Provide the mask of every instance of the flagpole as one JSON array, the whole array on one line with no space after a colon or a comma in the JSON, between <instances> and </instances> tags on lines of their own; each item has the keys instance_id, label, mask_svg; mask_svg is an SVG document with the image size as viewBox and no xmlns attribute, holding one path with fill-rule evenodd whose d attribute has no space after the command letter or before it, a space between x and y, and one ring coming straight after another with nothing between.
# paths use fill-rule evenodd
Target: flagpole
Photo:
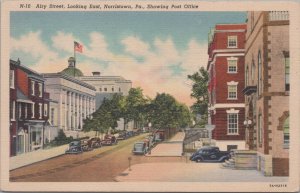
<instances>
[{"instance_id":1,"label":"flagpole","mask_svg":"<svg viewBox=\"0 0 300 193\"><path fill-rule=\"evenodd\" d=\"M74 57L74 65L73 74L75 78L75 74L76 62L76 53L75 46L75 42L73 43Z\"/></svg>"}]
</instances>

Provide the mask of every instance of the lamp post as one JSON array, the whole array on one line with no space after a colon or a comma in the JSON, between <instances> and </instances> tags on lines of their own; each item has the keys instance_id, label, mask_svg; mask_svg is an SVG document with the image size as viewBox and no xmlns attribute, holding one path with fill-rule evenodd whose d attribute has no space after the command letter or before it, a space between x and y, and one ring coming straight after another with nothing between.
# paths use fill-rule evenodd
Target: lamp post
<instances>
[{"instance_id":1,"label":"lamp post","mask_svg":"<svg viewBox=\"0 0 300 193\"><path fill-rule=\"evenodd\" d=\"M252 122L249 118L248 120L248 116L243 123L246 128L246 143L250 143L249 138L250 133L249 128L252 124Z\"/></svg>"}]
</instances>

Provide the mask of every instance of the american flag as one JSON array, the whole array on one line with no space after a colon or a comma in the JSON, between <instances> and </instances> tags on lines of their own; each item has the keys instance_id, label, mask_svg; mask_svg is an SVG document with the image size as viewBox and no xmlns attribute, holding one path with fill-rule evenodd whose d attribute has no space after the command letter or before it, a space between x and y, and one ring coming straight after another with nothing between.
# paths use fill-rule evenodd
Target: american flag
<instances>
[{"instance_id":1,"label":"american flag","mask_svg":"<svg viewBox=\"0 0 300 193\"><path fill-rule=\"evenodd\" d=\"M74 42L74 50L81 53L83 52L83 45L82 45L79 43L75 41Z\"/></svg>"}]
</instances>

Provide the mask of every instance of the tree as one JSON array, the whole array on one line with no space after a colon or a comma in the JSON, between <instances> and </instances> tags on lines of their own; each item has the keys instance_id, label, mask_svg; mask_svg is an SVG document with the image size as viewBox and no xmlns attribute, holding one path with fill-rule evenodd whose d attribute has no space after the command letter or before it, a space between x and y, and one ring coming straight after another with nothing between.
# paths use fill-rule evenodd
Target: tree
<instances>
[{"instance_id":1,"label":"tree","mask_svg":"<svg viewBox=\"0 0 300 193\"><path fill-rule=\"evenodd\" d=\"M129 93L124 102L123 108L124 128L125 131L125 124L126 124L131 121L135 121L133 122L138 123L144 124L143 123L145 120L145 106L147 102L147 100L144 96L143 94L143 90L139 87L137 88L131 88L129 91Z\"/></svg>"},{"instance_id":2,"label":"tree","mask_svg":"<svg viewBox=\"0 0 300 193\"><path fill-rule=\"evenodd\" d=\"M177 102L174 97L168 94L163 93L161 94L157 94L156 98L153 101L150 106L150 119L152 124L154 128L161 129L177 128L181 128L186 127L191 124L191 115L189 110L187 106L184 105Z\"/></svg>"},{"instance_id":3,"label":"tree","mask_svg":"<svg viewBox=\"0 0 300 193\"><path fill-rule=\"evenodd\" d=\"M207 71L203 68L205 67L201 67L198 71L191 75L188 75L188 78L193 81L191 97L195 98L197 100L196 101L191 107L192 110L194 114L200 114L204 120L200 121L203 123L205 123L207 122L208 112L208 80L209 75Z\"/></svg>"},{"instance_id":4,"label":"tree","mask_svg":"<svg viewBox=\"0 0 300 193\"><path fill-rule=\"evenodd\" d=\"M117 121L119 120L122 115L121 111L122 105L123 96L119 95L120 94L117 94L113 95L112 99L104 99L103 102L99 108L92 114L92 118L88 118L84 120L83 131L87 132L90 131L95 131L97 136L98 133L107 133L110 128L114 129L117 125Z\"/></svg>"}]
</instances>

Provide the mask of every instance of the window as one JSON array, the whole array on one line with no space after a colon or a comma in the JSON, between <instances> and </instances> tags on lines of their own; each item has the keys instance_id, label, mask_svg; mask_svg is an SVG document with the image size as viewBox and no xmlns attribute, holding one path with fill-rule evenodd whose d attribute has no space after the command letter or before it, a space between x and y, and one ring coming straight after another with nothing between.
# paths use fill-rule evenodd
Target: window
<instances>
[{"instance_id":1,"label":"window","mask_svg":"<svg viewBox=\"0 0 300 193\"><path fill-rule=\"evenodd\" d=\"M245 79L245 86L248 86L249 84L249 77L248 72L249 74L248 64L246 68Z\"/></svg>"},{"instance_id":2,"label":"window","mask_svg":"<svg viewBox=\"0 0 300 193\"><path fill-rule=\"evenodd\" d=\"M285 57L284 64L285 62L285 90L288 91L290 90L290 83L289 79L290 73L290 61L289 57Z\"/></svg>"},{"instance_id":3,"label":"window","mask_svg":"<svg viewBox=\"0 0 300 193\"><path fill-rule=\"evenodd\" d=\"M255 64L253 59L252 61L251 74L251 80L253 84L255 72Z\"/></svg>"},{"instance_id":4,"label":"window","mask_svg":"<svg viewBox=\"0 0 300 193\"><path fill-rule=\"evenodd\" d=\"M31 81L31 95L35 95L35 82L33 81Z\"/></svg>"},{"instance_id":5,"label":"window","mask_svg":"<svg viewBox=\"0 0 300 193\"><path fill-rule=\"evenodd\" d=\"M114 92L114 87L112 87L112 92Z\"/></svg>"},{"instance_id":6,"label":"window","mask_svg":"<svg viewBox=\"0 0 300 193\"><path fill-rule=\"evenodd\" d=\"M228 36L228 46L226 47L231 48L237 48L237 36Z\"/></svg>"},{"instance_id":7,"label":"window","mask_svg":"<svg viewBox=\"0 0 300 193\"><path fill-rule=\"evenodd\" d=\"M32 103L31 114L32 112L32 118L36 117L35 116L35 103Z\"/></svg>"},{"instance_id":8,"label":"window","mask_svg":"<svg viewBox=\"0 0 300 193\"><path fill-rule=\"evenodd\" d=\"M31 106L31 118L34 118L34 113L35 115L34 108L34 103L32 103Z\"/></svg>"},{"instance_id":9,"label":"window","mask_svg":"<svg viewBox=\"0 0 300 193\"><path fill-rule=\"evenodd\" d=\"M51 112L50 117L51 115L50 119L51 125L54 125L54 108L51 108Z\"/></svg>"},{"instance_id":10,"label":"window","mask_svg":"<svg viewBox=\"0 0 300 193\"><path fill-rule=\"evenodd\" d=\"M263 90L262 70L262 64L261 57L261 53L259 50L258 57L258 95L261 95Z\"/></svg>"},{"instance_id":11,"label":"window","mask_svg":"<svg viewBox=\"0 0 300 193\"><path fill-rule=\"evenodd\" d=\"M104 88L104 91L107 92L107 88Z\"/></svg>"},{"instance_id":12,"label":"window","mask_svg":"<svg viewBox=\"0 0 300 193\"><path fill-rule=\"evenodd\" d=\"M39 103L39 119L43 118L42 117L42 105L43 104Z\"/></svg>"},{"instance_id":13,"label":"window","mask_svg":"<svg viewBox=\"0 0 300 193\"><path fill-rule=\"evenodd\" d=\"M10 83L9 81L10 85L10 88L15 88L15 84L14 75L14 70L10 70Z\"/></svg>"},{"instance_id":14,"label":"window","mask_svg":"<svg viewBox=\"0 0 300 193\"><path fill-rule=\"evenodd\" d=\"M42 97L43 92L43 88L42 83L38 83L39 87L39 97Z\"/></svg>"},{"instance_id":15,"label":"window","mask_svg":"<svg viewBox=\"0 0 300 193\"><path fill-rule=\"evenodd\" d=\"M228 73L236 73L237 71L237 60L235 59L229 59L227 60L228 66Z\"/></svg>"},{"instance_id":16,"label":"window","mask_svg":"<svg viewBox=\"0 0 300 193\"><path fill-rule=\"evenodd\" d=\"M100 86L99 91L102 92L102 88Z\"/></svg>"},{"instance_id":17,"label":"window","mask_svg":"<svg viewBox=\"0 0 300 193\"><path fill-rule=\"evenodd\" d=\"M28 115L27 108L28 108L26 103L25 105L24 103L25 109L25 115L24 115L26 120L27 117L27 113Z\"/></svg>"},{"instance_id":18,"label":"window","mask_svg":"<svg viewBox=\"0 0 300 193\"><path fill-rule=\"evenodd\" d=\"M237 86L235 85L228 85L228 99L237 99Z\"/></svg>"},{"instance_id":19,"label":"window","mask_svg":"<svg viewBox=\"0 0 300 193\"><path fill-rule=\"evenodd\" d=\"M10 104L10 116L11 120L15 120L15 101L11 101Z\"/></svg>"},{"instance_id":20,"label":"window","mask_svg":"<svg viewBox=\"0 0 300 193\"><path fill-rule=\"evenodd\" d=\"M48 104L44 104L44 116L46 116L47 118L48 114Z\"/></svg>"},{"instance_id":21,"label":"window","mask_svg":"<svg viewBox=\"0 0 300 193\"><path fill-rule=\"evenodd\" d=\"M262 144L262 115L260 114L258 118L258 140L259 144Z\"/></svg>"},{"instance_id":22,"label":"window","mask_svg":"<svg viewBox=\"0 0 300 193\"><path fill-rule=\"evenodd\" d=\"M119 92L121 92L121 88L119 86Z\"/></svg>"},{"instance_id":23,"label":"window","mask_svg":"<svg viewBox=\"0 0 300 193\"><path fill-rule=\"evenodd\" d=\"M284 144L284 148L289 148L289 139L290 141L289 132L289 116L285 121L283 127L283 134L284 138L283 140Z\"/></svg>"},{"instance_id":24,"label":"window","mask_svg":"<svg viewBox=\"0 0 300 193\"><path fill-rule=\"evenodd\" d=\"M22 114L22 103L19 103L19 118L21 118Z\"/></svg>"},{"instance_id":25,"label":"window","mask_svg":"<svg viewBox=\"0 0 300 193\"><path fill-rule=\"evenodd\" d=\"M238 114L236 113L228 113L227 116L227 122L228 134L238 134Z\"/></svg>"}]
</instances>

